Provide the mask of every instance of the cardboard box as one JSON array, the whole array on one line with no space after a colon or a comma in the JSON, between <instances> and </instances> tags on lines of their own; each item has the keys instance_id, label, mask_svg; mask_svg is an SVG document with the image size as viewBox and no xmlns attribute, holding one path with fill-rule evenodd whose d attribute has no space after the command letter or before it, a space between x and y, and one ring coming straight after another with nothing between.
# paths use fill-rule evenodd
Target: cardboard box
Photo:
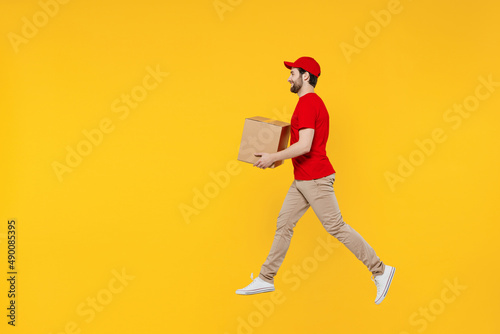
<instances>
[{"instance_id":1,"label":"cardboard box","mask_svg":"<svg viewBox=\"0 0 500 334\"><path fill-rule=\"evenodd\" d=\"M290 133L290 124L288 123L263 117L255 116L257 117L246 118L245 120L241 143L238 156L238 160L253 164L257 162L260 158L254 156L254 153L264 152L267 153L274 153L285 149L288 145ZM273 168L283 164L283 160L281 160L276 162L270 167Z\"/></svg>"}]
</instances>

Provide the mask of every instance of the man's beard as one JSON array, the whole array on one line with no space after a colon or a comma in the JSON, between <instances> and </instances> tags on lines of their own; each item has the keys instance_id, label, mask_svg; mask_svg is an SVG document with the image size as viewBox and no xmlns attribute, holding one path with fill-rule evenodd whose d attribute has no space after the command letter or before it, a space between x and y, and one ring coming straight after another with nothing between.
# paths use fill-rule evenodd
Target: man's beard
<instances>
[{"instance_id":1,"label":"man's beard","mask_svg":"<svg viewBox=\"0 0 500 334\"><path fill-rule=\"evenodd\" d=\"M303 83L302 82L302 78L300 81L300 85L297 83L292 83L294 84L290 87L290 91L293 93L297 93L302 87Z\"/></svg>"}]
</instances>

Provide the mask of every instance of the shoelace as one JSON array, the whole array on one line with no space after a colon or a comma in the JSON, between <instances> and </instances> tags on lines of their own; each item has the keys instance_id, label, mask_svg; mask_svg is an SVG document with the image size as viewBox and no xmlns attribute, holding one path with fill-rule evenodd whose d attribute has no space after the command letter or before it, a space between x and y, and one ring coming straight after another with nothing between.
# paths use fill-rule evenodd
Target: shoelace
<instances>
[{"instance_id":1,"label":"shoelace","mask_svg":"<svg viewBox=\"0 0 500 334\"><path fill-rule=\"evenodd\" d=\"M256 280L253 279L253 273L251 273L251 276L250 276L252 280L252 281L247 287L247 288L251 286L256 283Z\"/></svg>"},{"instance_id":2,"label":"shoelace","mask_svg":"<svg viewBox=\"0 0 500 334\"><path fill-rule=\"evenodd\" d=\"M375 284L377 288L378 290L379 288L379 282L374 278L376 277L372 275L371 278L372 280Z\"/></svg>"}]
</instances>

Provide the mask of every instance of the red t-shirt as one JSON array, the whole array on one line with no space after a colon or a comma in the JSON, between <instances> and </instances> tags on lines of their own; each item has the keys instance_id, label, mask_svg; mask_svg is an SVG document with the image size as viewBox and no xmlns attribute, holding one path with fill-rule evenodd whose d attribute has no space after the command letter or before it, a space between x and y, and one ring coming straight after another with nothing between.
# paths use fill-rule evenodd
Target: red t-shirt
<instances>
[{"instance_id":1,"label":"red t-shirt","mask_svg":"<svg viewBox=\"0 0 500 334\"><path fill-rule=\"evenodd\" d=\"M299 141L299 130L305 128L310 128L315 130L314 136L310 152L291 159L294 167L294 176L296 180L311 180L321 178L336 173L330 162L326 154L326 145L329 133L329 115L325 105L321 98L315 93L309 93L300 97L291 119L291 131L290 146Z\"/></svg>"}]
</instances>

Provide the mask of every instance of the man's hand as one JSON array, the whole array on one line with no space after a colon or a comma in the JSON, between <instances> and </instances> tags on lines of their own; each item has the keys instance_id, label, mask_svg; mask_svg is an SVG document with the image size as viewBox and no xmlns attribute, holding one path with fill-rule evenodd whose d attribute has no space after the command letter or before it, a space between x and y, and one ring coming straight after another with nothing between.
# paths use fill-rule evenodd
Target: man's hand
<instances>
[{"instance_id":1,"label":"man's hand","mask_svg":"<svg viewBox=\"0 0 500 334\"><path fill-rule=\"evenodd\" d=\"M253 154L257 157L260 157L260 159L252 166L257 167L263 169L270 167L277 159L275 158L275 154L269 153L257 153Z\"/></svg>"},{"instance_id":2,"label":"man's hand","mask_svg":"<svg viewBox=\"0 0 500 334\"><path fill-rule=\"evenodd\" d=\"M315 130L311 128L304 128L299 130L299 141L295 143L287 148L281 151L274 153L254 153L254 156L261 157L253 166L263 169L268 168L276 161L288 159L296 157L310 152L314 136Z\"/></svg>"}]
</instances>

